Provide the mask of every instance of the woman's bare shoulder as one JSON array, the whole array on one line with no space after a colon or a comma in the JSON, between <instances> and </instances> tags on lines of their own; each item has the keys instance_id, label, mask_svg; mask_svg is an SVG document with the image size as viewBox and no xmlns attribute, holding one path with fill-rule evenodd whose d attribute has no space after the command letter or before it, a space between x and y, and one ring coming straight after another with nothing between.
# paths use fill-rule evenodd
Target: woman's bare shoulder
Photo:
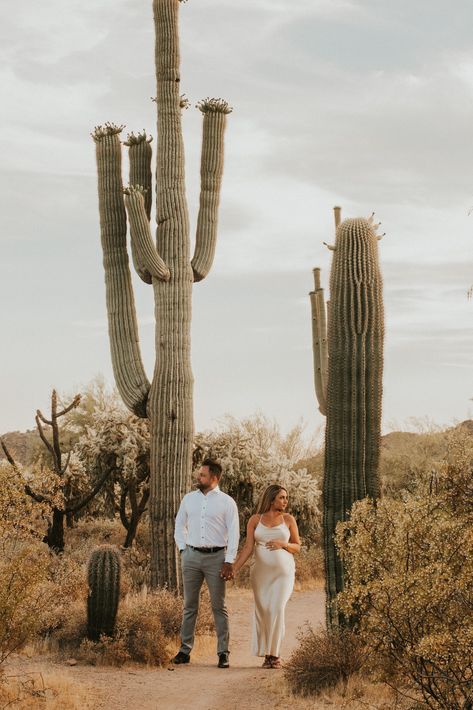
<instances>
[{"instance_id":1,"label":"woman's bare shoulder","mask_svg":"<svg viewBox=\"0 0 473 710\"><path fill-rule=\"evenodd\" d=\"M288 513L284 513L284 522L289 525L290 524L295 524L296 522L295 517Z\"/></svg>"}]
</instances>

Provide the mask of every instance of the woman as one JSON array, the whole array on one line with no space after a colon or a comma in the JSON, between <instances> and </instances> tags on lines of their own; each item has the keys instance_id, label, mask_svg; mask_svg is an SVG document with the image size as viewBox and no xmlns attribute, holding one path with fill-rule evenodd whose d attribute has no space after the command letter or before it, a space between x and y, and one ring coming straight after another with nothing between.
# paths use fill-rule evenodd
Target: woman
<instances>
[{"instance_id":1,"label":"woman","mask_svg":"<svg viewBox=\"0 0 473 710\"><path fill-rule=\"evenodd\" d=\"M246 541L234 565L235 574L255 551L255 562L250 575L255 601L253 632L253 654L259 656L264 656L263 668L281 668L280 648L284 635L284 617L285 607L293 591L295 568L293 555L300 551L300 540L296 522L292 515L285 513L288 502L288 495L285 487L272 483L262 494L256 513L248 520Z\"/></svg>"}]
</instances>

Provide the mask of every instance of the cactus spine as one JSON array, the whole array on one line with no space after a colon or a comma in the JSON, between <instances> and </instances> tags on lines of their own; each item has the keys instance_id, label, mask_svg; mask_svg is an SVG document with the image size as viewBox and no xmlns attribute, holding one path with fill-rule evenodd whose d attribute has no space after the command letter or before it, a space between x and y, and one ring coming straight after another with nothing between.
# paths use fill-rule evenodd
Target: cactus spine
<instances>
[{"instance_id":1,"label":"cactus spine","mask_svg":"<svg viewBox=\"0 0 473 710\"><path fill-rule=\"evenodd\" d=\"M112 361L117 386L126 405L136 414L150 419L151 441L151 468L149 512L151 531L151 581L153 586L178 587L177 562L173 533L174 519L180 500L189 487L192 463L193 423L193 378L190 359L191 302L193 282L201 281L210 272L216 245L218 208L223 166L223 140L227 114L232 110L222 99L206 99L197 105L203 115L203 132L201 166L201 192L194 255L190 257L189 221L184 178L184 152L181 123L181 111L188 103L180 94L180 65L178 27L179 0L154 0L153 6L156 37L157 119L158 148L156 174L156 240L152 237L150 225L151 201L150 140L145 133L129 136L130 187L123 193L119 134L122 127L109 124L96 128L93 137L96 143L100 216ZM142 363L126 243L127 213L130 224L131 252L135 268L144 282L153 285L156 325L155 336L156 359L152 383L148 381Z\"/></svg>"},{"instance_id":2,"label":"cactus spine","mask_svg":"<svg viewBox=\"0 0 473 710\"><path fill-rule=\"evenodd\" d=\"M113 637L119 601L120 585L120 559L118 551L113 546L101 546L93 551L90 557L88 565L88 588L89 588L87 609L88 613L87 633L89 640L98 641L102 635Z\"/></svg>"},{"instance_id":3,"label":"cactus spine","mask_svg":"<svg viewBox=\"0 0 473 710\"><path fill-rule=\"evenodd\" d=\"M327 415L325 439L325 456L323 490L323 522L328 625L333 627L347 622L338 614L334 600L344 585L344 572L342 563L335 548L334 535L337 522L346 519L354 502L367 496L377 498L380 492L378 466L380 445L384 327L382 284L378 256L378 235L371 219L348 219L340 224L340 208L335 208L336 238L333 254L330 282L330 300L326 325L323 290L320 286L319 269L314 269L315 287L311 295L316 390L321 412Z\"/></svg>"}]
</instances>

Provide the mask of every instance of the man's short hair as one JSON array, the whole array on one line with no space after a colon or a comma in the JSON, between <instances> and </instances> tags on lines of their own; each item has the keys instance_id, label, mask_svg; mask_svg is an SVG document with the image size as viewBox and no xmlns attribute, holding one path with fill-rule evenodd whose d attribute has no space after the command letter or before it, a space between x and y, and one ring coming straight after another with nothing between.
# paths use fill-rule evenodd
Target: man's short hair
<instances>
[{"instance_id":1,"label":"man's short hair","mask_svg":"<svg viewBox=\"0 0 473 710\"><path fill-rule=\"evenodd\" d=\"M222 466L218 462L211 458L207 458L202 461L201 466L209 468L211 475L215 476L219 480L222 474Z\"/></svg>"}]
</instances>

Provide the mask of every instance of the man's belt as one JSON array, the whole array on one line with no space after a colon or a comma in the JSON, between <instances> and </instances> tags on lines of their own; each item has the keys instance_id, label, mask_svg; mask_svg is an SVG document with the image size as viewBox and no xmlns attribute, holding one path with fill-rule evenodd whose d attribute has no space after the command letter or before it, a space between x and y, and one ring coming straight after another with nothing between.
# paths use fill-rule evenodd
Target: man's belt
<instances>
[{"instance_id":1,"label":"man's belt","mask_svg":"<svg viewBox=\"0 0 473 710\"><path fill-rule=\"evenodd\" d=\"M187 545L189 548L195 551L202 553L214 553L218 551L223 550L226 548L224 547L196 547L189 545Z\"/></svg>"}]
</instances>

